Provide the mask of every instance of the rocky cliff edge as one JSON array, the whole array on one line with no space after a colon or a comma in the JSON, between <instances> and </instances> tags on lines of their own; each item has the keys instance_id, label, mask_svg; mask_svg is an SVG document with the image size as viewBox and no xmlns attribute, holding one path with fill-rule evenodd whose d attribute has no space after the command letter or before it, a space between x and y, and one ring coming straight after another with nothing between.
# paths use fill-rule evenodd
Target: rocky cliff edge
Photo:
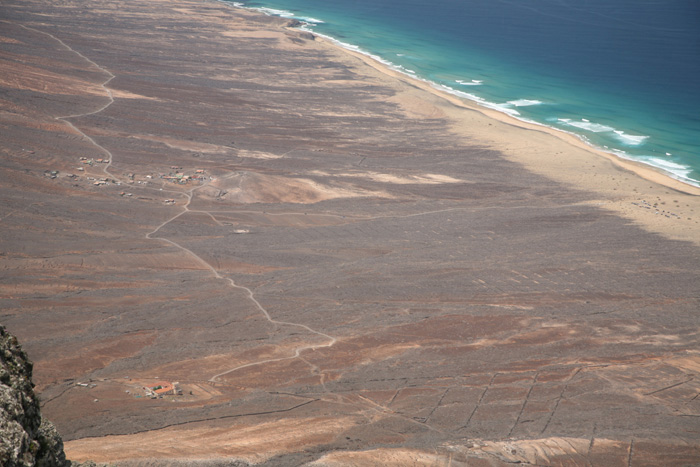
<instances>
[{"instance_id":1,"label":"rocky cliff edge","mask_svg":"<svg viewBox=\"0 0 700 467\"><path fill-rule=\"evenodd\" d=\"M65 458L62 441L53 424L41 416L39 401L33 390L32 375L32 364L14 336L8 333L3 326L0 326L0 465L7 467L62 467L72 465Z\"/></svg>"}]
</instances>

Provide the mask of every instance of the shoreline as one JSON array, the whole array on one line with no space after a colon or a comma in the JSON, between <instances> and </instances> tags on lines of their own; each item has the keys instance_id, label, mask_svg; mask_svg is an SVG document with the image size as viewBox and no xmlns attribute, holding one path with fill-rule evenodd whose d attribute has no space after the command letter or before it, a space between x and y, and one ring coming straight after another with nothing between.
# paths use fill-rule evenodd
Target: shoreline
<instances>
[{"instance_id":1,"label":"shoreline","mask_svg":"<svg viewBox=\"0 0 700 467\"><path fill-rule=\"evenodd\" d=\"M407 82L430 93L434 94L460 107L477 111L489 118L517 127L529 130L540 131L547 133L599 156L606 158L626 169L635 172L639 176L687 194L700 196L700 187L679 180L666 173L661 169L641 162L623 158L611 152L603 150L583 141L579 135L542 124L517 118L469 99L460 97L439 89L430 82L395 70L366 53L355 51L342 46L337 40L327 38L314 34L349 54L358 58L370 66L381 72Z\"/></svg>"},{"instance_id":2,"label":"shoreline","mask_svg":"<svg viewBox=\"0 0 700 467\"><path fill-rule=\"evenodd\" d=\"M308 30L294 27L290 29L308 32L351 55L359 58L367 64L381 72L412 84L426 91L437 95L459 106L482 113L485 116L524 129L546 132L597 155L604 157L646 179L689 194L700 196L700 187L694 185L675 178L661 168L639 161L622 157L613 152L604 150L584 141L582 136L575 133L559 129L540 123L517 118L509 114L479 103L474 100L460 97L447 91L439 89L437 84L425 79L395 70L390 66L366 52L357 51L345 46L337 39ZM233 5L233 7L256 11L255 9ZM260 11L261 15L267 13Z\"/></svg>"},{"instance_id":3,"label":"shoreline","mask_svg":"<svg viewBox=\"0 0 700 467\"><path fill-rule=\"evenodd\" d=\"M595 204L610 210L651 231L675 240L690 241L700 246L700 188L683 182L647 164L622 158L612 153L601 150L587 143L574 134L536 123L531 123L438 89L429 82L395 70L368 54L346 48L336 40L312 32L316 38L310 46L318 47L331 53L340 61L350 65L356 59L383 80L397 89L399 96L394 100L415 116L433 117L439 114L449 118L454 134L488 145L492 149L500 151L510 160L519 163L531 171L582 190L598 193L601 197ZM240 7L218 0L212 1L249 14L278 18L283 21L288 19L248 8ZM298 33L307 31L282 23L280 30ZM622 174L632 175L636 181L624 178L628 183L620 183ZM672 203L674 211L666 211L665 206ZM650 215L646 205L655 206ZM473 113L480 115L475 120ZM568 154L563 159L559 154ZM645 205L640 210L639 202Z\"/></svg>"},{"instance_id":4,"label":"shoreline","mask_svg":"<svg viewBox=\"0 0 700 467\"><path fill-rule=\"evenodd\" d=\"M501 151L509 160L522 164L529 170L579 189L598 193L602 199L598 204L642 226L647 230L661 234L671 239L687 241L700 245L700 188L684 183L646 164L624 159L614 154L599 150L583 141L576 135L535 123L530 123L437 89L428 82L394 70L366 54L348 49L332 40L320 37L317 44L359 61L376 72L434 98L427 106L443 107L442 111L451 121L455 134L483 142L493 149ZM663 207L680 197L684 198L681 202L677 202L671 215L665 215L665 209L649 214L646 208L636 209L633 199L647 204L647 197ZM481 133L464 124L474 125L474 119L464 112L479 113L481 120ZM635 183L619 183L619 172L630 174L637 179ZM538 150L531 145L536 141L542 143L541 150L551 147L550 151ZM434 115L435 111L418 110L417 114ZM512 130L505 139L502 127L506 127ZM535 135L551 138L556 141L541 141ZM567 159L557 157L557 153L567 153ZM499 129L491 129L495 123L503 126ZM673 216L671 224L662 220ZM444 108L444 103L452 108Z\"/></svg>"},{"instance_id":5,"label":"shoreline","mask_svg":"<svg viewBox=\"0 0 700 467\"><path fill-rule=\"evenodd\" d=\"M306 26L314 26L319 20L295 16L290 12L259 7L250 7L225 0L214 0L229 7L284 20L301 22L302 26L294 26L287 29L311 33L315 36L361 59L371 66L385 73L400 79L409 81L429 92L435 93L450 101L467 108L479 111L488 117L527 129L539 129L553 134L565 140L570 137L573 144L578 144L594 153L610 159L629 170L638 171L638 175L665 185L671 188L700 196L700 186L675 177L673 173L653 164L625 157L612 150L607 150L587 141L584 135L558 128L535 121L516 117L498 109L496 104L487 102L483 104L478 101L478 97L471 99L443 89L444 85L434 82L416 75L401 71L402 66L394 64L382 57L363 50L353 44L344 42L331 36L317 32Z\"/></svg>"},{"instance_id":6,"label":"shoreline","mask_svg":"<svg viewBox=\"0 0 700 467\"><path fill-rule=\"evenodd\" d=\"M281 31L313 34L317 39L306 47L318 47L334 55L335 59L350 65L356 60L374 72L375 76L396 90L399 96L394 100L415 116L422 117L446 116L449 120L454 134L478 142L501 152L510 160L520 164L531 171L576 188L597 193L601 198L594 203L628 219L648 230L676 240L690 241L700 246L700 188L677 179L660 169L641 162L625 159L613 153L602 150L582 140L578 135L534 122L529 122L439 89L429 81L403 73L369 54L346 47L337 39L289 24L294 19L270 14L260 10L237 5L221 0L210 0L215 3L251 15L278 19ZM478 113L478 119L465 113ZM673 211L666 211L666 206L673 207ZM627 183L620 183L622 177Z\"/></svg>"}]
</instances>

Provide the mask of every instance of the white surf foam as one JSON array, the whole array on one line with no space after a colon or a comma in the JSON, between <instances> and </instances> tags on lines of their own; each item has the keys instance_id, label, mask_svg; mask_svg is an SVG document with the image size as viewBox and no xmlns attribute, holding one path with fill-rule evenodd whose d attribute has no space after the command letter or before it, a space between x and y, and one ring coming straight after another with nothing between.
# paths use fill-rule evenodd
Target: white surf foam
<instances>
[{"instance_id":1,"label":"white surf foam","mask_svg":"<svg viewBox=\"0 0 700 467\"><path fill-rule=\"evenodd\" d=\"M253 7L247 8L244 4L237 2L232 4L237 7L250 9L253 10L258 11L270 16L277 16L285 18L294 19L303 22L313 24L321 24L325 21L316 18L296 15L295 13L285 10L278 9L266 7Z\"/></svg>"},{"instance_id":2,"label":"white surf foam","mask_svg":"<svg viewBox=\"0 0 700 467\"><path fill-rule=\"evenodd\" d=\"M521 107L539 105L543 104L543 102L538 100L522 99L516 99L518 100L508 101L508 104L510 104L516 107Z\"/></svg>"},{"instance_id":3,"label":"white surf foam","mask_svg":"<svg viewBox=\"0 0 700 467\"><path fill-rule=\"evenodd\" d=\"M423 80L431 85L433 88L444 91L453 95L473 101L484 107L490 108L510 115L516 117L520 115L520 113L507 104L500 104L488 101L476 95L457 90L449 86L425 80Z\"/></svg>"},{"instance_id":4,"label":"white surf foam","mask_svg":"<svg viewBox=\"0 0 700 467\"><path fill-rule=\"evenodd\" d=\"M596 133L609 132L616 131L613 127L601 124L593 123L585 119L581 119L581 121L578 121L566 118L559 118L558 121L564 124L574 127L589 131Z\"/></svg>"},{"instance_id":5,"label":"white surf foam","mask_svg":"<svg viewBox=\"0 0 700 467\"><path fill-rule=\"evenodd\" d=\"M659 165L659 166L670 169L677 170L691 170L687 166L671 161L666 160L658 158L650 158L649 161Z\"/></svg>"},{"instance_id":6,"label":"white surf foam","mask_svg":"<svg viewBox=\"0 0 700 467\"><path fill-rule=\"evenodd\" d=\"M563 124L581 129L595 133L614 133L616 138L626 146L639 146L645 143L649 136L639 135L631 135L607 125L592 122L588 119L574 120L567 118L559 118L557 121Z\"/></svg>"},{"instance_id":7,"label":"white surf foam","mask_svg":"<svg viewBox=\"0 0 700 467\"><path fill-rule=\"evenodd\" d=\"M303 21L316 24L319 24L326 23L322 20L311 17L301 17Z\"/></svg>"},{"instance_id":8,"label":"white surf foam","mask_svg":"<svg viewBox=\"0 0 700 467\"><path fill-rule=\"evenodd\" d=\"M513 116L519 116L520 112L512 108L507 104L503 104L491 103L487 101L484 101L483 105L490 108L494 109Z\"/></svg>"},{"instance_id":9,"label":"white surf foam","mask_svg":"<svg viewBox=\"0 0 700 467\"><path fill-rule=\"evenodd\" d=\"M292 17L294 16L294 14L288 11L265 7L260 7L256 8L251 8L253 9L262 12L271 16Z\"/></svg>"},{"instance_id":10,"label":"white surf foam","mask_svg":"<svg viewBox=\"0 0 700 467\"><path fill-rule=\"evenodd\" d=\"M632 156L623 150L615 149L608 149L607 146L604 146L607 152L614 154L622 159L628 160L644 164L659 170L672 178L693 186L700 187L700 181L689 176L693 173L693 169L689 166L656 157L648 157Z\"/></svg>"},{"instance_id":11,"label":"white surf foam","mask_svg":"<svg viewBox=\"0 0 700 467\"><path fill-rule=\"evenodd\" d=\"M692 168L685 165L670 161L658 158L651 158L647 160L647 164L654 166L672 174L677 177L674 178L680 177L680 179L688 181L693 180L689 177L692 172Z\"/></svg>"},{"instance_id":12,"label":"white surf foam","mask_svg":"<svg viewBox=\"0 0 700 467\"><path fill-rule=\"evenodd\" d=\"M483 80L473 80L469 81L461 80L456 80L457 83L464 86L478 86L483 84Z\"/></svg>"},{"instance_id":13,"label":"white surf foam","mask_svg":"<svg viewBox=\"0 0 700 467\"><path fill-rule=\"evenodd\" d=\"M629 135L620 130L615 130L614 132L617 136L618 140L620 140L623 144L631 146L639 146L643 144L650 136L638 135Z\"/></svg>"}]
</instances>

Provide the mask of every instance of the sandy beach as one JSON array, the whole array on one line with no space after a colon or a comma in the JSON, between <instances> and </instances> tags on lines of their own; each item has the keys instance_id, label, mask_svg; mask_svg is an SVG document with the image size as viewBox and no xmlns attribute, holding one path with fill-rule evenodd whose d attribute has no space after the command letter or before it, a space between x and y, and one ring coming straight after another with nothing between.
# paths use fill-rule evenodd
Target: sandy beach
<instances>
[{"instance_id":1,"label":"sandy beach","mask_svg":"<svg viewBox=\"0 0 700 467\"><path fill-rule=\"evenodd\" d=\"M54 422L64 439L68 458L132 466L177 465L629 465L688 465L700 462L700 360L697 312L700 307L700 191L653 170L592 149L573 136L520 121L441 92L327 40L289 27L288 21L210 1L170 0L101 2L24 0L7 2L0 17L0 174L0 321L19 338L32 360L43 414Z\"/></svg>"},{"instance_id":2,"label":"sandy beach","mask_svg":"<svg viewBox=\"0 0 700 467\"><path fill-rule=\"evenodd\" d=\"M632 220L647 229L675 239L698 242L700 238L700 224L697 218L700 206L700 188L676 180L652 167L597 150L573 135L543 126L522 121L501 112L481 106L471 101L459 98L436 89L429 84L393 70L369 57L320 38L321 46L340 50L338 61L344 61L344 55L351 56L390 78L387 83L396 89L399 96L395 99L413 117L427 117L448 116L453 132L471 141L477 141L500 151L512 160L524 165L527 169L577 188L599 193L604 207ZM646 209L645 201L663 207L659 209ZM480 118L465 109L477 112L485 118Z\"/></svg>"}]
</instances>

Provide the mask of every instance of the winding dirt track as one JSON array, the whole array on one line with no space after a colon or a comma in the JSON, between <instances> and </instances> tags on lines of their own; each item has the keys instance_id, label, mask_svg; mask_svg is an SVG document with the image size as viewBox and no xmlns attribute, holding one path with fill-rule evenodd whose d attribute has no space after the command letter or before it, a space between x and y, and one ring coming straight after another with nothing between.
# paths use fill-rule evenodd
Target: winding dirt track
<instances>
[{"instance_id":1,"label":"winding dirt track","mask_svg":"<svg viewBox=\"0 0 700 467\"><path fill-rule=\"evenodd\" d=\"M248 298L270 323L282 326L298 327L328 340L325 344L318 344L301 346L295 349L294 354L288 357L264 360L235 367L212 376L209 381L216 382L218 378L244 368L275 362L293 359L300 357L301 353L308 350L333 346L337 342L336 338L303 324L277 320L272 318L270 314L255 297L253 291L249 288L235 283L233 279L224 277L210 264L191 250L169 239L162 237L153 237L158 231L188 212L194 191L205 186L207 184L192 188L185 192L161 189L157 191L174 193L187 199L182 211L159 225L152 231L146 234L147 239L164 242L175 247L193 258L212 273L217 279L224 280L233 288L245 291ZM74 125L69 119L93 115L97 114L105 110L114 103L113 93L107 86L116 76L106 69L72 48L52 34L23 25L19 25L24 28L50 37L68 50L76 54L108 76L107 80L100 84L109 99L108 103L93 111L84 113L55 117L65 123L109 157L109 163L102 168L105 174L122 183L127 183L109 171L110 167L114 161L114 154ZM193 211L207 214L217 222L219 222L211 211Z\"/></svg>"}]
</instances>

